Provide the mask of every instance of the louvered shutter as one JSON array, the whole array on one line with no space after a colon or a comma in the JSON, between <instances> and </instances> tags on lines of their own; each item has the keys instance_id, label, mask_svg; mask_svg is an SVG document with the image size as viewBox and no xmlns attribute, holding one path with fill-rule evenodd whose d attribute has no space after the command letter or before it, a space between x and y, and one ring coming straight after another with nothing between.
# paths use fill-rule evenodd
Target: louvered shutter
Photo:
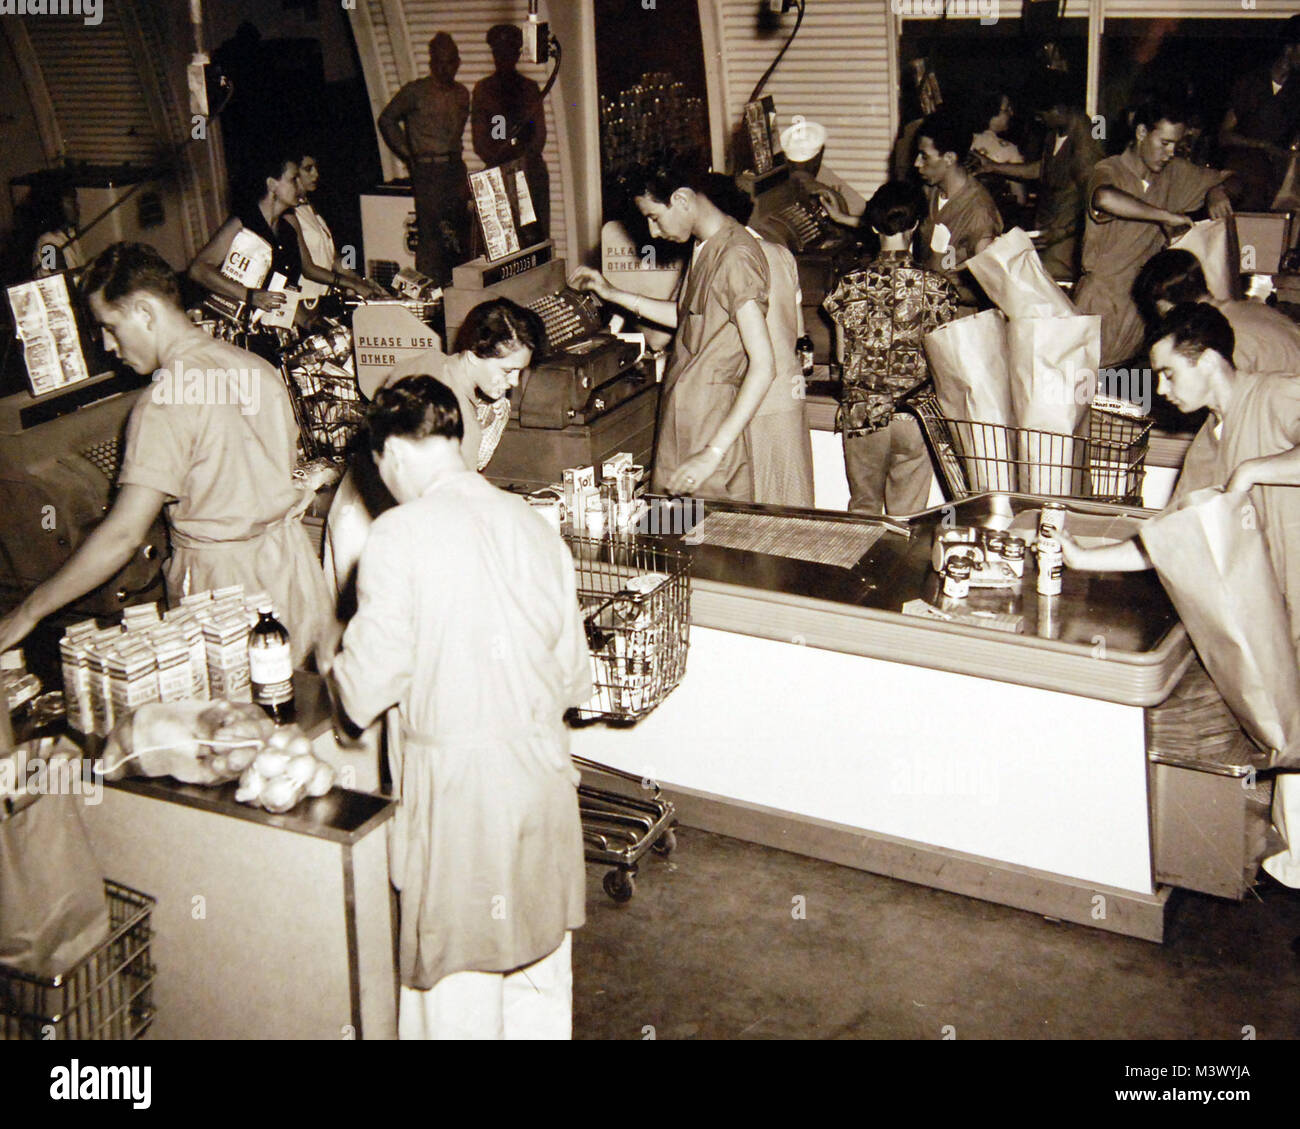
<instances>
[{"instance_id":1,"label":"louvered shutter","mask_svg":"<svg viewBox=\"0 0 1300 1129\"><path fill-rule=\"evenodd\" d=\"M762 92L774 98L781 128L787 127L794 113L824 125L828 132L824 162L861 192L868 195L886 179L895 129L897 81L893 73L889 0L808 0L806 16L801 30ZM759 36L756 25L756 5L749 0L702 0L717 5L720 17L728 122L733 125L742 118L744 103L793 28L793 16L786 16L781 33Z\"/></svg>"},{"instance_id":2,"label":"louvered shutter","mask_svg":"<svg viewBox=\"0 0 1300 1129\"><path fill-rule=\"evenodd\" d=\"M1225 0L1104 0L1103 7L1106 19L1194 18L1221 19L1260 18L1278 20L1287 18L1298 11L1295 0Z\"/></svg>"},{"instance_id":3,"label":"louvered shutter","mask_svg":"<svg viewBox=\"0 0 1300 1129\"><path fill-rule=\"evenodd\" d=\"M113 4L102 4L102 23L94 26L84 24L82 16L46 16L26 18L25 27L38 60L63 139L65 158L99 164L152 163L166 147L157 135L142 85L126 41L120 15Z\"/></svg>"},{"instance_id":4,"label":"louvered shutter","mask_svg":"<svg viewBox=\"0 0 1300 1129\"><path fill-rule=\"evenodd\" d=\"M462 62L456 79L472 91L475 84L495 70L486 38L487 30L496 23L526 23L529 9L526 0L406 0L401 4L410 49L415 78L428 73L428 42L436 32L445 31L455 39ZM554 89L544 102L547 136L544 156L550 177L552 238L558 254L569 254L565 210L565 182L561 172L558 138L555 120L558 90ZM384 0L367 0L385 87L385 101L402 85L393 44L399 33L387 21ZM485 167L473 151L471 129L467 122L463 147L466 163L471 173ZM543 86L553 63L537 67L521 60L518 71ZM563 65L576 66L576 50L571 50Z\"/></svg>"}]
</instances>

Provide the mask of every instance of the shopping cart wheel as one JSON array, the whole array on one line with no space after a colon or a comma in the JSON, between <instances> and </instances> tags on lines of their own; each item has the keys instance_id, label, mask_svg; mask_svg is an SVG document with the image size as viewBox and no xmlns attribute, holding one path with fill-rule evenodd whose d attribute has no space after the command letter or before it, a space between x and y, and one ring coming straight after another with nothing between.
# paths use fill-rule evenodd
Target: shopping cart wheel
<instances>
[{"instance_id":1,"label":"shopping cart wheel","mask_svg":"<svg viewBox=\"0 0 1300 1129\"><path fill-rule=\"evenodd\" d=\"M675 849L677 844L674 830L669 828L656 840L651 849L657 854L661 856L666 857L672 853Z\"/></svg>"},{"instance_id":2,"label":"shopping cart wheel","mask_svg":"<svg viewBox=\"0 0 1300 1129\"><path fill-rule=\"evenodd\" d=\"M624 904L632 898L635 892L635 879L631 873L620 869L614 869L607 872L603 879L603 888L606 894L617 904Z\"/></svg>"}]
</instances>

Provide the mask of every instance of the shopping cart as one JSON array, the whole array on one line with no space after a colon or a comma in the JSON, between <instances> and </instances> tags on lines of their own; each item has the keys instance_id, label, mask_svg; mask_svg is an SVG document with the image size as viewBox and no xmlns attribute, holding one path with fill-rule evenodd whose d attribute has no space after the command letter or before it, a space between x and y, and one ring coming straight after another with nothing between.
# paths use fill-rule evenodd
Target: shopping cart
<instances>
[{"instance_id":1,"label":"shopping cart","mask_svg":"<svg viewBox=\"0 0 1300 1129\"><path fill-rule=\"evenodd\" d=\"M621 536L595 539L565 537L573 555L579 599L591 657L594 691L590 700L569 713L571 722L582 724L600 721L615 725L629 725L649 714L679 683L684 673L689 640L690 583L688 555L649 539ZM578 790L587 860L612 866L603 879L603 889L616 903L625 904L634 894L639 861L650 851L666 856L675 848L675 805L663 798L657 784L593 761L574 758L580 770L633 784L633 789L614 790L585 783Z\"/></svg>"},{"instance_id":2,"label":"shopping cart","mask_svg":"<svg viewBox=\"0 0 1300 1129\"><path fill-rule=\"evenodd\" d=\"M66 972L51 979L30 976L0 966L0 1040L123 1040L140 1038L153 1022L152 986L156 975L149 948L152 935L150 916L156 899L106 879L111 931L103 943Z\"/></svg>"},{"instance_id":3,"label":"shopping cart","mask_svg":"<svg viewBox=\"0 0 1300 1129\"><path fill-rule=\"evenodd\" d=\"M283 356L282 374L288 387L305 449L309 458L342 459L363 422L365 408L353 369L351 331L343 324L331 324L326 330L306 338Z\"/></svg>"},{"instance_id":4,"label":"shopping cart","mask_svg":"<svg viewBox=\"0 0 1300 1129\"><path fill-rule=\"evenodd\" d=\"M932 390L926 389L899 405L918 419L946 499L956 500L987 491L1017 492L1039 495L1085 498L1119 504L1140 505L1152 422L1145 418L1136 418L1094 405L1089 408L1087 430L1075 435L944 417Z\"/></svg>"}]
</instances>

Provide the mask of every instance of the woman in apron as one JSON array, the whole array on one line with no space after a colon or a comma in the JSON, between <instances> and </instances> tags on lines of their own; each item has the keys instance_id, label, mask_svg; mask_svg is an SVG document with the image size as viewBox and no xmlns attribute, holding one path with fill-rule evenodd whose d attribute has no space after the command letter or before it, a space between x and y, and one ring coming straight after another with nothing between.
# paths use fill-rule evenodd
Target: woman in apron
<instances>
[{"instance_id":1,"label":"woman in apron","mask_svg":"<svg viewBox=\"0 0 1300 1129\"><path fill-rule=\"evenodd\" d=\"M288 299L284 287L297 285L303 266L298 234L283 217L298 204L300 194L297 160L280 154L263 161L243 203L200 251L188 270L189 278L204 289L240 304L252 328L268 315L275 316ZM250 328L248 346L259 355L277 363L282 333ZM306 311L300 308L294 315L295 322L305 325Z\"/></svg>"}]
</instances>

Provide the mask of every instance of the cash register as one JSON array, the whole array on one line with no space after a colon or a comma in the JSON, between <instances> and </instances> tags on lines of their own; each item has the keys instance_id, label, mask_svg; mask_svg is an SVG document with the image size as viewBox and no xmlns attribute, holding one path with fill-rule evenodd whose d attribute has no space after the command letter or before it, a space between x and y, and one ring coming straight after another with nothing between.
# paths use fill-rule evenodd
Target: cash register
<instances>
[{"instance_id":1,"label":"cash register","mask_svg":"<svg viewBox=\"0 0 1300 1129\"><path fill-rule=\"evenodd\" d=\"M24 370L25 387L0 399L0 566L0 588L11 603L59 569L86 538L109 509L119 467L126 419L148 377L113 372L65 275L61 274L8 288L7 294L21 348L10 354ZM161 569L167 546L165 531L159 519L127 565L103 585L72 605L71 612L81 615L108 615L131 603L158 600L162 595Z\"/></svg>"},{"instance_id":2,"label":"cash register","mask_svg":"<svg viewBox=\"0 0 1300 1129\"><path fill-rule=\"evenodd\" d=\"M790 128L782 132L778 143L774 124L763 130L750 123L750 133L757 136L755 170L740 174L738 183L756 202L748 225L768 240L785 245L793 254L797 264L805 331L812 338L815 364L828 364L834 358L834 336L830 320L821 307L826 295L832 291L839 275L856 264L861 253L855 233L834 221L811 190L825 140L825 129L796 115ZM766 143L781 159L770 161L761 159ZM769 105L764 117L770 121L774 116Z\"/></svg>"}]
</instances>

